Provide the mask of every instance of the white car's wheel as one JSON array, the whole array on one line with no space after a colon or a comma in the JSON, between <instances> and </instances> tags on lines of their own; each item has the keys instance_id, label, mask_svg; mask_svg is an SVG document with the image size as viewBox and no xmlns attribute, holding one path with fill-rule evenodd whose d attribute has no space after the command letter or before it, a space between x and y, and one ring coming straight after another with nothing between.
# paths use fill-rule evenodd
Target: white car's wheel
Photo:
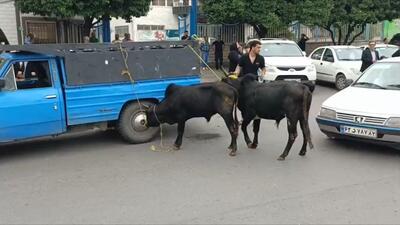
<instances>
[{"instance_id":1,"label":"white car's wheel","mask_svg":"<svg viewBox=\"0 0 400 225\"><path fill-rule=\"evenodd\" d=\"M336 76L335 85L338 90L342 90L342 89L346 88L346 76L343 74L339 74Z\"/></svg>"}]
</instances>

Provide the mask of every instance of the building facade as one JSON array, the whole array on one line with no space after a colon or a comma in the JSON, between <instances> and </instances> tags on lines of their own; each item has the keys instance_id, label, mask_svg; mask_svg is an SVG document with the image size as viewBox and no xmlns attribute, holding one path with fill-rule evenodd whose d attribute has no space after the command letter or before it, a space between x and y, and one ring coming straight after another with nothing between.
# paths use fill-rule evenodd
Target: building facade
<instances>
[{"instance_id":1,"label":"building facade","mask_svg":"<svg viewBox=\"0 0 400 225\"><path fill-rule=\"evenodd\" d=\"M65 20L61 20L56 18L38 16L31 14L23 14L15 7L15 1L8 1L0 1L0 29L2 29L6 36L10 44L23 44L25 37L28 33L32 33L34 36L34 43L44 44L45 43L80 43L83 39L83 18L77 17Z\"/></svg>"}]
</instances>

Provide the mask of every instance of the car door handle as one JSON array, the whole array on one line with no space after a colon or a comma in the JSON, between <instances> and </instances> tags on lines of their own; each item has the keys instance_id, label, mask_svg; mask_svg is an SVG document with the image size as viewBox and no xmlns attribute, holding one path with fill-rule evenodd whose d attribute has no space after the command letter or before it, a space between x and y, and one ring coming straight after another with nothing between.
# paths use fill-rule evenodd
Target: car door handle
<instances>
[{"instance_id":1,"label":"car door handle","mask_svg":"<svg viewBox=\"0 0 400 225\"><path fill-rule=\"evenodd\" d=\"M49 95L45 96L45 99L53 99L57 98L57 95Z\"/></svg>"}]
</instances>

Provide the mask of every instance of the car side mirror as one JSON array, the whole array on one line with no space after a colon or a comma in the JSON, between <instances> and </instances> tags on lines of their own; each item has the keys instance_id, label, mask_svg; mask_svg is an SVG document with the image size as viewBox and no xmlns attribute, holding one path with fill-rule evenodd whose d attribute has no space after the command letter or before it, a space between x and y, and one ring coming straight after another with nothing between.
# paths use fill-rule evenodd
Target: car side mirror
<instances>
[{"instance_id":1,"label":"car side mirror","mask_svg":"<svg viewBox=\"0 0 400 225\"><path fill-rule=\"evenodd\" d=\"M346 79L345 83L345 87L348 87L352 85L354 81L351 79Z\"/></svg>"},{"instance_id":2,"label":"car side mirror","mask_svg":"<svg viewBox=\"0 0 400 225\"><path fill-rule=\"evenodd\" d=\"M0 92L4 87L5 89L6 84L6 80L4 79L0 79Z\"/></svg>"},{"instance_id":3,"label":"car side mirror","mask_svg":"<svg viewBox=\"0 0 400 225\"><path fill-rule=\"evenodd\" d=\"M303 56L307 56L307 53L304 51L302 51Z\"/></svg>"}]
</instances>

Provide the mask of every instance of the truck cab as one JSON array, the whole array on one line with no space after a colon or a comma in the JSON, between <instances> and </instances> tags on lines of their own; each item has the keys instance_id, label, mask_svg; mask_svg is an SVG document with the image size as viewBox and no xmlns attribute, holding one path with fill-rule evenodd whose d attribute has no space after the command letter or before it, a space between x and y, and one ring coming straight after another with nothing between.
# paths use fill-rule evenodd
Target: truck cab
<instances>
[{"instance_id":1,"label":"truck cab","mask_svg":"<svg viewBox=\"0 0 400 225\"><path fill-rule=\"evenodd\" d=\"M60 80L58 75L59 73L55 57L38 54L15 54L7 53L0 56L0 79L2 82L0 93L0 113L0 137L3 142L12 140L30 138L40 136L59 134L65 132L66 127L65 120L65 115L63 111L63 97Z\"/></svg>"}]
</instances>

